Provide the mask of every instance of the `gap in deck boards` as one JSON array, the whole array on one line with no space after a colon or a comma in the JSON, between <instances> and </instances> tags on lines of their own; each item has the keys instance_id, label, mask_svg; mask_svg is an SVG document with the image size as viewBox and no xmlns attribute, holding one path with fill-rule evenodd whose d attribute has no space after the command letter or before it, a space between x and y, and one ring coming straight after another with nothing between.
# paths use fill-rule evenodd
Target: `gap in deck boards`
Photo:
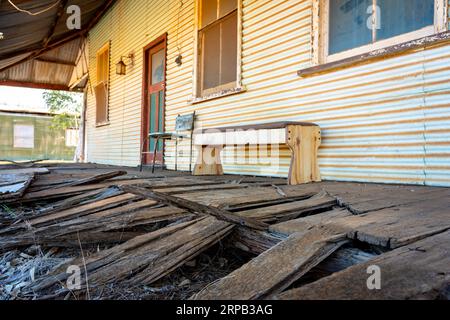
<instances>
[{"instance_id":1,"label":"gap in deck boards","mask_svg":"<svg viewBox=\"0 0 450 320\"><path fill-rule=\"evenodd\" d=\"M295 282L285 290L285 291L303 286L316 281L340 271L344 270L352 266L363 263L391 250L389 250L383 247L371 245L357 240L354 240L343 246L308 272L300 279Z\"/></svg>"},{"instance_id":2,"label":"gap in deck boards","mask_svg":"<svg viewBox=\"0 0 450 320\"><path fill-rule=\"evenodd\" d=\"M225 243L218 243L169 275L154 283L148 286L139 286L131 287L120 283L107 285L89 293L92 299L111 300L183 300L188 299L194 294L198 292L211 283L229 274L243 265L252 259L254 255L229 246ZM82 299L86 298L84 292L80 292L78 298Z\"/></svg>"}]
</instances>

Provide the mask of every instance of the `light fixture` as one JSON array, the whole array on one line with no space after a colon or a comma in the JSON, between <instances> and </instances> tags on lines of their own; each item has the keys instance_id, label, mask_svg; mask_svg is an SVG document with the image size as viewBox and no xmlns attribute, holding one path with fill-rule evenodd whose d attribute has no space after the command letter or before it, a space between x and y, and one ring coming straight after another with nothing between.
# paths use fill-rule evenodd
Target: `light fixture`
<instances>
[{"instance_id":1,"label":"light fixture","mask_svg":"<svg viewBox=\"0 0 450 320\"><path fill-rule=\"evenodd\" d=\"M175 62L178 66L180 66L182 65L182 55L180 54L176 57Z\"/></svg>"},{"instance_id":2,"label":"light fixture","mask_svg":"<svg viewBox=\"0 0 450 320\"><path fill-rule=\"evenodd\" d=\"M134 55L135 54L131 53L127 55L129 56L121 56L120 60L116 65L116 74L119 75L126 75L126 72L127 66L131 64L132 66L134 63ZM128 59L129 60L128 64L124 62L124 59Z\"/></svg>"}]
</instances>

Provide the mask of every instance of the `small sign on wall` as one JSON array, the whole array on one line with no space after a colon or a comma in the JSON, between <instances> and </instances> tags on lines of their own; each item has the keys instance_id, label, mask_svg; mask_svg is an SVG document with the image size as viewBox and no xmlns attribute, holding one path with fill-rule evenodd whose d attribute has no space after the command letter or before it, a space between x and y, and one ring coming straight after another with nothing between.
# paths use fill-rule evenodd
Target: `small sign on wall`
<instances>
[{"instance_id":1,"label":"small sign on wall","mask_svg":"<svg viewBox=\"0 0 450 320\"><path fill-rule=\"evenodd\" d=\"M14 148L22 148L33 149L34 147L34 126L32 125L14 125L14 145L13 143Z\"/></svg>"}]
</instances>

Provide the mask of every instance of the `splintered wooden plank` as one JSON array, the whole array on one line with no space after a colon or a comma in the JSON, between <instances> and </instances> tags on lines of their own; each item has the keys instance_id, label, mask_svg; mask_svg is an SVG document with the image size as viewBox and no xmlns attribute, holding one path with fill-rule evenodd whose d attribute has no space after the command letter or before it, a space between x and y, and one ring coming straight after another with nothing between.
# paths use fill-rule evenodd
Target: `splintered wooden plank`
<instances>
[{"instance_id":1,"label":"splintered wooden plank","mask_svg":"<svg viewBox=\"0 0 450 320\"><path fill-rule=\"evenodd\" d=\"M92 272L110 264L119 259L131 254L136 250L160 239L162 239L197 222L198 221L190 221L166 227L153 232L148 233L138 236L127 241L122 244L118 245L106 250L98 252L85 258L84 261L82 258L72 259L57 269L49 276L43 276L37 279L33 286L33 291L37 291L45 289L57 284L65 283L69 275L66 272L68 267L72 265L82 266L86 268L88 275ZM132 271L130 268L126 271Z\"/></svg>"},{"instance_id":2,"label":"splintered wooden plank","mask_svg":"<svg viewBox=\"0 0 450 320\"><path fill-rule=\"evenodd\" d=\"M74 186L77 186L101 182L105 180L111 179L115 177L126 175L128 173L125 171L111 171L113 172L109 172L91 176L64 183L60 185L58 185L58 188ZM52 187L51 186L47 189L51 189Z\"/></svg>"},{"instance_id":3,"label":"splintered wooden plank","mask_svg":"<svg viewBox=\"0 0 450 320\"><path fill-rule=\"evenodd\" d=\"M398 206L426 201L435 198L444 198L450 196L450 189L433 187L419 186L392 185L380 184L348 183L340 182L328 182L322 186L329 194L338 198L342 204L349 207L354 214L361 214L372 211Z\"/></svg>"},{"instance_id":4,"label":"splintered wooden plank","mask_svg":"<svg viewBox=\"0 0 450 320\"><path fill-rule=\"evenodd\" d=\"M186 186L185 185L176 187L168 186L153 189L154 191L167 193L172 194L180 194L185 193L196 192L204 190L208 191L209 190L217 190L236 189L240 189L248 187L248 185L242 184L226 184L219 182L214 183L190 185Z\"/></svg>"},{"instance_id":5,"label":"splintered wooden plank","mask_svg":"<svg viewBox=\"0 0 450 320\"><path fill-rule=\"evenodd\" d=\"M22 169L9 169L3 170L5 169L0 169L0 173L3 174L13 174L11 175L20 174L48 174L50 171L46 168L24 168Z\"/></svg>"},{"instance_id":6,"label":"splintered wooden plank","mask_svg":"<svg viewBox=\"0 0 450 320\"><path fill-rule=\"evenodd\" d=\"M275 297L279 299L296 300L385 300L437 299L445 297L450 281L450 230L397 249L379 256L362 264L356 265L337 273L301 287L287 291ZM368 290L367 282L370 275L367 271L369 266L379 266L381 273L381 290Z\"/></svg>"},{"instance_id":7,"label":"splintered wooden plank","mask_svg":"<svg viewBox=\"0 0 450 320\"><path fill-rule=\"evenodd\" d=\"M304 233L313 227L327 224L338 218L348 217L353 215L346 209L333 209L335 210L328 211L318 214L291 220L272 225L269 228L270 231L288 235L299 232Z\"/></svg>"},{"instance_id":8,"label":"splintered wooden plank","mask_svg":"<svg viewBox=\"0 0 450 320\"><path fill-rule=\"evenodd\" d=\"M201 291L192 297L192 299L207 300L226 300L230 299L237 300L262 299L282 291L330 255L345 243L345 234L336 234L315 228L304 234L294 234L252 260L240 268L220 280L209 285Z\"/></svg>"},{"instance_id":9,"label":"splintered wooden plank","mask_svg":"<svg viewBox=\"0 0 450 320\"><path fill-rule=\"evenodd\" d=\"M106 187L108 188L98 189L67 198L53 203L39 210L39 216L42 216L50 214L54 212L66 209L77 206L81 204L85 205L90 203L109 198L119 195L124 193L120 189L113 187Z\"/></svg>"},{"instance_id":10,"label":"splintered wooden plank","mask_svg":"<svg viewBox=\"0 0 450 320\"><path fill-rule=\"evenodd\" d=\"M21 200L22 202L41 201L47 201L56 198L68 197L82 194L86 192L113 186L139 185L140 184L156 188L171 187L193 186L199 184L210 183L206 180L194 181L192 178L188 179L184 177L172 177L174 178L156 179L148 179L142 178L138 179L118 180L111 180L82 186L56 187L51 189L33 192L25 194Z\"/></svg>"},{"instance_id":11,"label":"splintered wooden plank","mask_svg":"<svg viewBox=\"0 0 450 320\"><path fill-rule=\"evenodd\" d=\"M32 182L34 178L34 174L1 174L0 170L0 200L7 202L18 198L22 197L24 193Z\"/></svg>"},{"instance_id":12,"label":"splintered wooden plank","mask_svg":"<svg viewBox=\"0 0 450 320\"><path fill-rule=\"evenodd\" d=\"M309 186L304 188L285 188L290 186L249 186L248 188L242 189L234 189L221 191L220 193L215 190L206 190L184 194L180 194L179 197L192 201L207 205L216 207L233 206L248 204L255 204L255 202L261 202L292 197L310 196L313 189L315 194L320 191L318 188Z\"/></svg>"},{"instance_id":13,"label":"splintered wooden plank","mask_svg":"<svg viewBox=\"0 0 450 320\"><path fill-rule=\"evenodd\" d=\"M163 221L178 220L190 216L190 214L181 209L173 207L151 208L156 202L149 200L142 200L108 210L102 211L75 219L35 230L34 233L46 233L49 228L55 236L61 236L79 231L93 231L97 232L114 231L122 230L140 225L150 224Z\"/></svg>"},{"instance_id":14,"label":"splintered wooden plank","mask_svg":"<svg viewBox=\"0 0 450 320\"><path fill-rule=\"evenodd\" d=\"M324 193L320 193L306 200L303 200L279 204L250 210L242 211L236 214L250 218L259 219L267 222L279 219L287 219L287 220L301 216L304 214L317 210L330 208L337 204L336 199Z\"/></svg>"},{"instance_id":15,"label":"splintered wooden plank","mask_svg":"<svg viewBox=\"0 0 450 320\"><path fill-rule=\"evenodd\" d=\"M361 215L355 215L347 217L340 217L330 221L326 225L330 228L348 233L348 236L371 244L383 246L390 248L396 248L421 239L434 234L450 229L450 199L445 198L439 200L408 205L376 211Z\"/></svg>"},{"instance_id":16,"label":"splintered wooden plank","mask_svg":"<svg viewBox=\"0 0 450 320\"><path fill-rule=\"evenodd\" d=\"M229 234L234 225L216 219L212 217L202 217L196 220L173 225L132 239L122 244L87 257L85 266L88 274L89 287L96 287L121 281L130 285L139 285L148 284L157 281L213 245ZM83 259L70 261L67 265L61 267L56 274L38 279L34 289L37 290L44 289L56 284L64 283L68 276L65 269L70 265L83 265ZM85 287L83 276L82 283Z\"/></svg>"},{"instance_id":17,"label":"splintered wooden plank","mask_svg":"<svg viewBox=\"0 0 450 320\"><path fill-rule=\"evenodd\" d=\"M126 203L117 207L95 212L93 213L80 216L75 216L68 220L66 219L61 221L55 220L53 224L48 225L38 228L33 229L33 234L49 234L49 233L55 237L80 231L87 231L92 230L101 231L105 231L110 223L121 221L123 229L124 225L124 221L128 219L132 220L133 215L144 209L148 209L156 204L158 202L147 200L141 200L136 202ZM171 212L178 210L175 207ZM112 227L108 230L114 230Z\"/></svg>"},{"instance_id":18,"label":"splintered wooden plank","mask_svg":"<svg viewBox=\"0 0 450 320\"><path fill-rule=\"evenodd\" d=\"M265 230L269 227L265 223L244 217L240 217L232 213L222 209L209 206L198 203L179 197L172 196L164 193L152 191L144 188L133 186L124 186L121 187L123 191L137 195L149 199L153 199L165 204L180 207L197 213L201 213L213 216L221 220L259 230Z\"/></svg>"},{"instance_id":19,"label":"splintered wooden plank","mask_svg":"<svg viewBox=\"0 0 450 320\"><path fill-rule=\"evenodd\" d=\"M0 230L0 234L5 234L20 230L26 230L32 227L41 227L45 225L53 224L56 222L61 222L79 216L87 215L97 211L109 209L139 198L134 195L128 194L122 194L114 197L101 200L69 209L42 216L43 217L38 216L30 219L28 221L17 224L4 229Z\"/></svg>"},{"instance_id":20,"label":"splintered wooden plank","mask_svg":"<svg viewBox=\"0 0 450 320\"><path fill-rule=\"evenodd\" d=\"M67 187L52 189L34 192L26 193L21 200L22 202L43 201L47 201L51 199L78 195L86 192L98 189L104 188L106 186L99 184L94 184L94 185Z\"/></svg>"},{"instance_id":21,"label":"splintered wooden plank","mask_svg":"<svg viewBox=\"0 0 450 320\"><path fill-rule=\"evenodd\" d=\"M250 229L242 227L238 227L234 229L234 230L230 238L230 242L233 246L242 250L248 252L258 255L269 249L280 242L286 239L287 237L286 235L278 234L270 232Z\"/></svg>"}]
</instances>

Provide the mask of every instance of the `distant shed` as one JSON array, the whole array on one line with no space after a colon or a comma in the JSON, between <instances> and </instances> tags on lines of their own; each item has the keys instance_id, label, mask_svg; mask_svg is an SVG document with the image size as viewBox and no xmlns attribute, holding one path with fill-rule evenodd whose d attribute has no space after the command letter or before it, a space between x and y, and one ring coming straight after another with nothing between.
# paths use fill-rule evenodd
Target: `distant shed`
<instances>
[{"instance_id":1,"label":"distant shed","mask_svg":"<svg viewBox=\"0 0 450 320\"><path fill-rule=\"evenodd\" d=\"M78 130L72 129L56 129L52 127L52 119L53 115L46 113L20 111L0 110L0 161L9 160L15 161L48 159L49 160L73 160L78 140Z\"/></svg>"}]
</instances>

